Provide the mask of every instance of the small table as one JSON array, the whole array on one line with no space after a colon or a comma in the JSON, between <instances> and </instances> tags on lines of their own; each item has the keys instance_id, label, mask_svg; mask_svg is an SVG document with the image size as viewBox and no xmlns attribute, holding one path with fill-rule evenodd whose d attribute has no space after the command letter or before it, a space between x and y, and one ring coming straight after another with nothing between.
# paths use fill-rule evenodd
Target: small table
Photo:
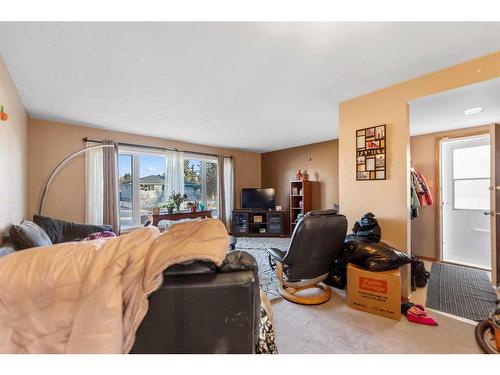
<instances>
[{"instance_id":1,"label":"small table","mask_svg":"<svg viewBox=\"0 0 500 375\"><path fill-rule=\"evenodd\" d=\"M153 226L158 226L158 223L163 220L173 220L171 221L187 219L204 218L211 218L211 210L203 210L201 211L194 211L196 212L188 211L176 212L171 214L165 213L161 213L157 215L152 214L148 216Z\"/></svg>"}]
</instances>

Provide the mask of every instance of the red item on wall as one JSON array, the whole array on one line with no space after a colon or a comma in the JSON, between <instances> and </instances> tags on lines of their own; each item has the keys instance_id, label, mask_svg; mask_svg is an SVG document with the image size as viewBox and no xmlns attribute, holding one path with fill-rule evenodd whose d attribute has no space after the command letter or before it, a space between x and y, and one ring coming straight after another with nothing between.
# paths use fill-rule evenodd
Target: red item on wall
<instances>
[{"instance_id":1,"label":"red item on wall","mask_svg":"<svg viewBox=\"0 0 500 375\"><path fill-rule=\"evenodd\" d=\"M5 112L4 107L3 105L0 105L0 120L3 121L7 121L8 119L8 114Z\"/></svg>"}]
</instances>

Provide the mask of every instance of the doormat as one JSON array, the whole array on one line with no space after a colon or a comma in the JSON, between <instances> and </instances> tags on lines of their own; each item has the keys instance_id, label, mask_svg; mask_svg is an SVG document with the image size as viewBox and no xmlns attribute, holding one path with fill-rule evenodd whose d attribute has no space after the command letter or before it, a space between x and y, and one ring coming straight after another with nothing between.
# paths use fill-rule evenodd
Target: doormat
<instances>
[{"instance_id":1,"label":"doormat","mask_svg":"<svg viewBox=\"0 0 500 375\"><path fill-rule=\"evenodd\" d=\"M246 252L253 256L257 260L260 287L266 294L271 303L282 298L279 292L279 283L275 272L270 266L266 249L272 247L286 250L290 241L290 238L260 238L238 237L235 251L241 250Z\"/></svg>"},{"instance_id":2,"label":"doormat","mask_svg":"<svg viewBox=\"0 0 500 375\"><path fill-rule=\"evenodd\" d=\"M496 305L497 296L488 276L488 272L473 268L446 264L432 263L431 274L428 284L426 306L430 308L472 320L479 321L487 319L491 311L495 309Z\"/></svg>"}]
</instances>

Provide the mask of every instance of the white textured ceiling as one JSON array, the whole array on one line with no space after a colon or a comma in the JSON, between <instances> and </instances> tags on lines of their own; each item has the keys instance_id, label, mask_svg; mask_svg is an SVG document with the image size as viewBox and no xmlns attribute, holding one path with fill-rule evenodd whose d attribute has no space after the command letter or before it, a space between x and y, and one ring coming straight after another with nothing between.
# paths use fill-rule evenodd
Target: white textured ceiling
<instances>
[{"instance_id":1,"label":"white textured ceiling","mask_svg":"<svg viewBox=\"0 0 500 375\"><path fill-rule=\"evenodd\" d=\"M186 23L0 23L0 49L30 115L34 117L197 143L256 151L267 151L338 138L338 102L408 79L499 50L500 23Z\"/></svg>"},{"instance_id":2,"label":"white textured ceiling","mask_svg":"<svg viewBox=\"0 0 500 375\"><path fill-rule=\"evenodd\" d=\"M494 123L500 123L500 78L467 86L441 93L421 98L410 102L410 135L417 135L442 131L458 129ZM464 110L478 107L484 108L482 112L474 115L465 115Z\"/></svg>"}]
</instances>

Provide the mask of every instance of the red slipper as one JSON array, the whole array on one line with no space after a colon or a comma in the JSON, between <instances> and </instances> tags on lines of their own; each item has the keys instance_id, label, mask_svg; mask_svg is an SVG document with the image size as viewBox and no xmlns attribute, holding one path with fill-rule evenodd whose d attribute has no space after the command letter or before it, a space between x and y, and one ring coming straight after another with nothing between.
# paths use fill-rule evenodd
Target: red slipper
<instances>
[{"instance_id":1,"label":"red slipper","mask_svg":"<svg viewBox=\"0 0 500 375\"><path fill-rule=\"evenodd\" d=\"M421 305L415 305L408 309L408 313L409 312L417 316L427 316L427 312L421 308Z\"/></svg>"},{"instance_id":2,"label":"red slipper","mask_svg":"<svg viewBox=\"0 0 500 375\"><path fill-rule=\"evenodd\" d=\"M427 316L425 312L424 311L425 315L418 315L413 313L412 311L408 310L407 314L407 318L409 321L421 324L429 325L433 326L437 326L438 324L434 319L428 316Z\"/></svg>"},{"instance_id":3,"label":"red slipper","mask_svg":"<svg viewBox=\"0 0 500 375\"><path fill-rule=\"evenodd\" d=\"M424 306L420 304L415 304L414 306L422 311L426 312Z\"/></svg>"}]
</instances>

